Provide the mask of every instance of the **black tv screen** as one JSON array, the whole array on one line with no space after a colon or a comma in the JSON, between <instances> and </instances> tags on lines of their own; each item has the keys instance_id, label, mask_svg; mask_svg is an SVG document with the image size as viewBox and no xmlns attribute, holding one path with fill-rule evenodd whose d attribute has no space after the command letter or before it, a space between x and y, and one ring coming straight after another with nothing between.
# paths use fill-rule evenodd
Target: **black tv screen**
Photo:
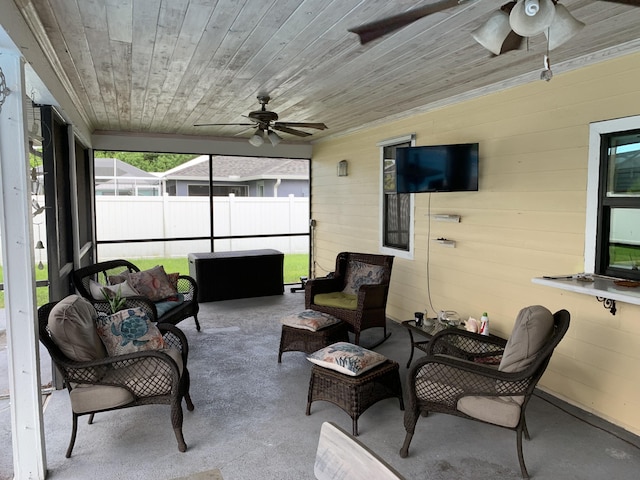
<instances>
[{"instance_id":1,"label":"black tv screen","mask_svg":"<svg viewBox=\"0 0 640 480\"><path fill-rule=\"evenodd\" d=\"M428 146L405 147L396 149L396 193L478 191L478 155L479 147L478 143Z\"/></svg>"}]
</instances>

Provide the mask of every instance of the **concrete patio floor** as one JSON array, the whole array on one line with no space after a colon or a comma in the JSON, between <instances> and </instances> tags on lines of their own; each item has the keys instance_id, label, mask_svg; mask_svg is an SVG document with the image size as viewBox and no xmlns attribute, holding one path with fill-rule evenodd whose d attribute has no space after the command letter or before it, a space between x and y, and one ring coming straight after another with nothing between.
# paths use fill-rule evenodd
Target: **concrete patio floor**
<instances>
[{"instance_id":1,"label":"concrete patio floor","mask_svg":"<svg viewBox=\"0 0 640 480\"><path fill-rule=\"evenodd\" d=\"M313 402L310 416L305 415L310 365L302 352L284 352L281 365L276 362L280 332L279 319L285 314L304 309L304 294L288 292L284 295L201 304L199 319L203 330L197 333L192 318L180 323L190 342L191 395L196 408L192 413L185 410L183 431L189 450L179 453L169 419L169 406L160 405L132 408L97 415L93 425L86 424L87 416L80 419L76 445L70 459L64 457L71 430L71 414L67 390L56 391L46 399L44 417L49 479L117 479L162 480L201 474L198 478L211 478L202 473L218 469L225 480L284 479L311 479L321 422L331 421L349 431L352 421L341 409L327 402ZM521 479L516 450L515 432L437 413L419 420L408 458L402 459L397 453L404 439L403 414L396 399L386 399L369 408L359 419L360 440L408 479ZM636 479L640 470L640 439L541 392L529 404L527 420L532 439L524 442L524 456L532 479ZM408 334L399 323L388 322L392 337L375 350L399 362L403 387L410 347ZM11 441L9 398L0 399L0 480L12 478ZM373 329L363 335L362 343L371 342L382 333Z\"/></svg>"}]
</instances>

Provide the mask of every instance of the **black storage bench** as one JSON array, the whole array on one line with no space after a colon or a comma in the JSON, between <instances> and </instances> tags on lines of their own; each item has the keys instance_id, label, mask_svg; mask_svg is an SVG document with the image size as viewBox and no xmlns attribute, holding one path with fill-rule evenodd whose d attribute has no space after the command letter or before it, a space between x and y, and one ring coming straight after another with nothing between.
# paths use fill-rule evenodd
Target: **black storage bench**
<instances>
[{"instance_id":1,"label":"black storage bench","mask_svg":"<svg viewBox=\"0 0 640 480\"><path fill-rule=\"evenodd\" d=\"M200 253L192 253L188 254L190 276L196 279L198 287L198 302L203 302L284 294L283 269L284 254L278 250L268 249L228 252Z\"/></svg>"}]
</instances>

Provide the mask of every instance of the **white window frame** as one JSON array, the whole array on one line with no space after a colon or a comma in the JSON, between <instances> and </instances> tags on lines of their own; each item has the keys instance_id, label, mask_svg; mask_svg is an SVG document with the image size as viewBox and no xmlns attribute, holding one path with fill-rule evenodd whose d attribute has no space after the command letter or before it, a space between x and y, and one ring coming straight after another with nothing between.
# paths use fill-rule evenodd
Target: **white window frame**
<instances>
[{"instance_id":1,"label":"white window frame","mask_svg":"<svg viewBox=\"0 0 640 480\"><path fill-rule=\"evenodd\" d=\"M410 260L414 259L414 237L415 211L414 194L410 194L409 221L409 250L407 251L385 246L384 241L385 218L384 203L384 147L404 143L410 143L411 146L415 146L415 133L392 138L377 143L380 153L379 204L379 232L379 247L380 253L394 256Z\"/></svg>"},{"instance_id":2,"label":"white window frame","mask_svg":"<svg viewBox=\"0 0 640 480\"><path fill-rule=\"evenodd\" d=\"M598 215L601 148L601 135L630 130L640 129L640 115L591 123L589 130L589 149L586 206L585 242L584 251L584 273L595 273L596 257L596 242Z\"/></svg>"}]
</instances>

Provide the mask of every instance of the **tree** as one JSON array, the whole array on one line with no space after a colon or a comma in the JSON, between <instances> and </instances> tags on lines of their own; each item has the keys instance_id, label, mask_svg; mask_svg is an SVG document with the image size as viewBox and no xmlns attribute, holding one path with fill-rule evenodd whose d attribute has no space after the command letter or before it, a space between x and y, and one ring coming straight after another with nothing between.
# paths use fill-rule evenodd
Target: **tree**
<instances>
[{"instance_id":1,"label":"tree","mask_svg":"<svg viewBox=\"0 0 640 480\"><path fill-rule=\"evenodd\" d=\"M131 152L99 151L95 150L94 155L97 158L116 158L140 169L149 172L163 172L182 164L198 156L193 154L169 154L150 152Z\"/></svg>"}]
</instances>

